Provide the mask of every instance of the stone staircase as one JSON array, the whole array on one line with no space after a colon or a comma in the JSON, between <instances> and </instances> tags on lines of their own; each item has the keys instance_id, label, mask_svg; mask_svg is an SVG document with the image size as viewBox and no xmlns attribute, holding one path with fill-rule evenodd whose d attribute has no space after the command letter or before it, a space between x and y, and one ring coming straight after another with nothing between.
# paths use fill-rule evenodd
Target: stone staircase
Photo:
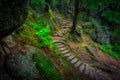
<instances>
[{"instance_id":1,"label":"stone staircase","mask_svg":"<svg viewBox=\"0 0 120 80\"><path fill-rule=\"evenodd\" d=\"M70 49L67 44L65 40L64 35L66 34L67 30L71 29L70 28L70 24L73 25L71 23L67 21L65 24L65 20L60 20L63 21L59 23L62 23L63 22L62 26L60 26L61 29L57 32L56 33L53 37L53 40L56 46L60 52L60 55L68 62L81 74L87 77L91 80L111 80L108 75L100 70L96 69L92 67L88 64L83 62L76 56L74 54Z\"/></svg>"}]
</instances>

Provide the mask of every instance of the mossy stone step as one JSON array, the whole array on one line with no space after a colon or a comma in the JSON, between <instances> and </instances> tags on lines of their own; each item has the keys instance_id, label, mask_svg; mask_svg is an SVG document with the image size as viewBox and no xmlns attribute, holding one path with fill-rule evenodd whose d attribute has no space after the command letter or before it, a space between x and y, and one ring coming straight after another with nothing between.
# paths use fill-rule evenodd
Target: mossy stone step
<instances>
[{"instance_id":1,"label":"mossy stone step","mask_svg":"<svg viewBox=\"0 0 120 80\"><path fill-rule=\"evenodd\" d=\"M63 47L61 48L58 49L62 51L69 49L66 47Z\"/></svg>"},{"instance_id":2,"label":"mossy stone step","mask_svg":"<svg viewBox=\"0 0 120 80\"><path fill-rule=\"evenodd\" d=\"M70 50L65 50L60 52L62 53L63 54L70 52Z\"/></svg>"},{"instance_id":3,"label":"mossy stone step","mask_svg":"<svg viewBox=\"0 0 120 80\"><path fill-rule=\"evenodd\" d=\"M53 40L54 43L65 43L65 41L61 40Z\"/></svg>"},{"instance_id":4,"label":"mossy stone step","mask_svg":"<svg viewBox=\"0 0 120 80\"><path fill-rule=\"evenodd\" d=\"M92 67L91 74L93 74L93 78L96 80L101 80L97 77L101 77L100 76L97 72L96 74L96 70L93 68ZM90 75L90 77L91 77L91 76Z\"/></svg>"},{"instance_id":5,"label":"mossy stone step","mask_svg":"<svg viewBox=\"0 0 120 80\"><path fill-rule=\"evenodd\" d=\"M80 73L83 73L85 68L85 65L83 64L82 63L79 67Z\"/></svg>"},{"instance_id":6,"label":"mossy stone step","mask_svg":"<svg viewBox=\"0 0 120 80\"><path fill-rule=\"evenodd\" d=\"M92 70L90 67L89 76L90 78L94 78L93 68Z\"/></svg>"},{"instance_id":7,"label":"mossy stone step","mask_svg":"<svg viewBox=\"0 0 120 80\"><path fill-rule=\"evenodd\" d=\"M60 44L62 45L57 45L58 48L61 48L67 46L64 44Z\"/></svg>"},{"instance_id":8,"label":"mossy stone step","mask_svg":"<svg viewBox=\"0 0 120 80\"><path fill-rule=\"evenodd\" d=\"M76 68L80 66L82 63L83 62L79 61L74 64L74 65Z\"/></svg>"},{"instance_id":9,"label":"mossy stone step","mask_svg":"<svg viewBox=\"0 0 120 80\"><path fill-rule=\"evenodd\" d=\"M85 69L84 73L87 75L89 75L90 71L90 66L87 64L85 64Z\"/></svg>"},{"instance_id":10,"label":"mossy stone step","mask_svg":"<svg viewBox=\"0 0 120 80\"><path fill-rule=\"evenodd\" d=\"M72 55L70 56L66 59L71 60L76 57L73 55Z\"/></svg>"},{"instance_id":11,"label":"mossy stone step","mask_svg":"<svg viewBox=\"0 0 120 80\"><path fill-rule=\"evenodd\" d=\"M58 34L54 34L54 36L61 37L63 37L63 35L59 33Z\"/></svg>"},{"instance_id":12,"label":"mossy stone step","mask_svg":"<svg viewBox=\"0 0 120 80\"><path fill-rule=\"evenodd\" d=\"M71 64L75 64L78 60L79 59L75 58L70 61Z\"/></svg>"},{"instance_id":13,"label":"mossy stone step","mask_svg":"<svg viewBox=\"0 0 120 80\"><path fill-rule=\"evenodd\" d=\"M57 46L64 44L65 43L55 43L56 47Z\"/></svg>"},{"instance_id":14,"label":"mossy stone step","mask_svg":"<svg viewBox=\"0 0 120 80\"><path fill-rule=\"evenodd\" d=\"M59 34L54 34L53 36L57 37L61 37L63 36L59 36Z\"/></svg>"},{"instance_id":15,"label":"mossy stone step","mask_svg":"<svg viewBox=\"0 0 120 80\"><path fill-rule=\"evenodd\" d=\"M65 28L70 28L70 26L66 26L68 25L64 26L61 27Z\"/></svg>"},{"instance_id":16,"label":"mossy stone step","mask_svg":"<svg viewBox=\"0 0 120 80\"><path fill-rule=\"evenodd\" d=\"M67 53L63 56L66 57L72 56L71 55L71 53Z\"/></svg>"}]
</instances>

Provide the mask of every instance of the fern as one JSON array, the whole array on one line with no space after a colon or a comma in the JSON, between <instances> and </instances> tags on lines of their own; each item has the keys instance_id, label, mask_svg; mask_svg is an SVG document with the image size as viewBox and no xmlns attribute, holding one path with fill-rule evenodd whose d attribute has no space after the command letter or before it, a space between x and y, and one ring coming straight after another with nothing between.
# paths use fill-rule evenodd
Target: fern
<instances>
[{"instance_id":1,"label":"fern","mask_svg":"<svg viewBox=\"0 0 120 80\"><path fill-rule=\"evenodd\" d=\"M53 46L53 42L52 39L50 35L51 32L49 26L44 27L46 28L42 28L36 33L38 37L42 40L43 43L40 44L41 47L48 46L48 45L52 47Z\"/></svg>"},{"instance_id":2,"label":"fern","mask_svg":"<svg viewBox=\"0 0 120 80\"><path fill-rule=\"evenodd\" d=\"M32 27L36 30L36 34L42 42L41 44L40 42L40 46L43 47L47 47L48 46L53 47L54 45L54 44L50 35L51 34L51 30L49 26L45 26L42 21L38 20L32 24L31 27Z\"/></svg>"}]
</instances>

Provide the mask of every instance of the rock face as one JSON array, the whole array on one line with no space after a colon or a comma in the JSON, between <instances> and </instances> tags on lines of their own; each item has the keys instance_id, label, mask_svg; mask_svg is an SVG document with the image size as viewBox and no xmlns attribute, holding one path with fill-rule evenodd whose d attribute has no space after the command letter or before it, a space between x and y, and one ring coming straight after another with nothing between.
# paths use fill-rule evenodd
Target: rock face
<instances>
[{"instance_id":1,"label":"rock face","mask_svg":"<svg viewBox=\"0 0 120 80\"><path fill-rule=\"evenodd\" d=\"M33 54L40 53L40 50L37 48L31 46L27 46L27 49L25 54L19 54L21 53L16 54L12 54L6 55L5 66L5 68L8 74L16 78L16 80L39 80L40 78L40 77L39 73L36 67L36 63L34 62L33 62L32 58Z\"/></svg>"},{"instance_id":2,"label":"rock face","mask_svg":"<svg viewBox=\"0 0 120 80\"><path fill-rule=\"evenodd\" d=\"M91 22L92 23L94 27L92 28L91 29L91 30L89 34L91 35L92 39L101 44L106 44L110 43L110 31L108 29L104 29L105 26L102 26L100 22L95 20L94 18L90 18Z\"/></svg>"},{"instance_id":3,"label":"rock face","mask_svg":"<svg viewBox=\"0 0 120 80\"><path fill-rule=\"evenodd\" d=\"M96 38L97 42L101 43L102 44L106 44L110 43L110 32L107 30L99 30L101 29L97 30L97 37Z\"/></svg>"},{"instance_id":4,"label":"rock face","mask_svg":"<svg viewBox=\"0 0 120 80\"><path fill-rule=\"evenodd\" d=\"M20 27L22 23L23 23L27 16L27 11L26 7L27 3L27 0L11 0L13 1L7 0L0 0L0 40L4 37L11 33L12 32L14 32L12 31L18 27Z\"/></svg>"}]
</instances>

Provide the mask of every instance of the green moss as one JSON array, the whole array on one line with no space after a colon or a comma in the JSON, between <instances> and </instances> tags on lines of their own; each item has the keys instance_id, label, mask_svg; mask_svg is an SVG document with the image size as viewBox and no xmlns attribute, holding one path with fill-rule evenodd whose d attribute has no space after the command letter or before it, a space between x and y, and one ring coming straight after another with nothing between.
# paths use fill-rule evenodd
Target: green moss
<instances>
[{"instance_id":1,"label":"green moss","mask_svg":"<svg viewBox=\"0 0 120 80\"><path fill-rule=\"evenodd\" d=\"M89 53L91 55L94 57L95 57L94 54L94 52L87 46L85 46L86 49Z\"/></svg>"},{"instance_id":2,"label":"green moss","mask_svg":"<svg viewBox=\"0 0 120 80\"><path fill-rule=\"evenodd\" d=\"M39 54L34 54L33 59L36 63L37 61L37 68L38 68L40 73L43 74L43 75L45 79L46 80L65 80L65 79L59 72L56 68L53 63L50 59L50 58L42 54L41 55Z\"/></svg>"},{"instance_id":3,"label":"green moss","mask_svg":"<svg viewBox=\"0 0 120 80\"><path fill-rule=\"evenodd\" d=\"M39 45L39 46L44 47L53 47L54 45L54 44L51 37L52 31L51 29L53 29L49 26L53 26L54 28L55 24L54 26L50 24L55 23L51 21L53 20L48 20L50 19L49 14L50 13L46 13L42 15L40 15L36 14L36 12L32 10L30 10L29 13L28 18L25 23L25 27L30 27L35 30L35 33L40 40L41 41ZM28 32L25 32L25 35L26 33L29 37L30 35L30 40L32 38L33 40L33 38L30 33L29 35Z\"/></svg>"},{"instance_id":4,"label":"green moss","mask_svg":"<svg viewBox=\"0 0 120 80\"><path fill-rule=\"evenodd\" d=\"M51 36L50 36L51 31L50 28L48 26L45 27L45 26L42 27L42 26L38 26L34 28L37 30L36 35L40 38L40 40L42 40L42 43L40 44L41 47L50 46L50 47L53 47L54 45L53 41L52 40ZM34 26L33 26L34 27ZM43 28L44 27L44 28Z\"/></svg>"},{"instance_id":5,"label":"green moss","mask_svg":"<svg viewBox=\"0 0 120 80\"><path fill-rule=\"evenodd\" d=\"M68 36L70 36L68 38L73 41L76 42L81 42L82 40L82 38L77 35L73 34L69 34Z\"/></svg>"},{"instance_id":6,"label":"green moss","mask_svg":"<svg viewBox=\"0 0 120 80\"><path fill-rule=\"evenodd\" d=\"M114 51L115 51L120 54L120 37L119 36L120 32L120 28L115 29L112 33L112 35L113 39L112 37L113 41L112 39L113 43L113 47Z\"/></svg>"},{"instance_id":7,"label":"green moss","mask_svg":"<svg viewBox=\"0 0 120 80\"><path fill-rule=\"evenodd\" d=\"M115 58L115 59L120 60L120 54L112 50L112 46L108 44L109 45L101 45L100 48L101 50L108 53Z\"/></svg>"},{"instance_id":8,"label":"green moss","mask_svg":"<svg viewBox=\"0 0 120 80\"><path fill-rule=\"evenodd\" d=\"M108 66L102 66L100 65L94 64L90 66L95 67L101 70L109 72L116 72L116 70Z\"/></svg>"}]
</instances>

